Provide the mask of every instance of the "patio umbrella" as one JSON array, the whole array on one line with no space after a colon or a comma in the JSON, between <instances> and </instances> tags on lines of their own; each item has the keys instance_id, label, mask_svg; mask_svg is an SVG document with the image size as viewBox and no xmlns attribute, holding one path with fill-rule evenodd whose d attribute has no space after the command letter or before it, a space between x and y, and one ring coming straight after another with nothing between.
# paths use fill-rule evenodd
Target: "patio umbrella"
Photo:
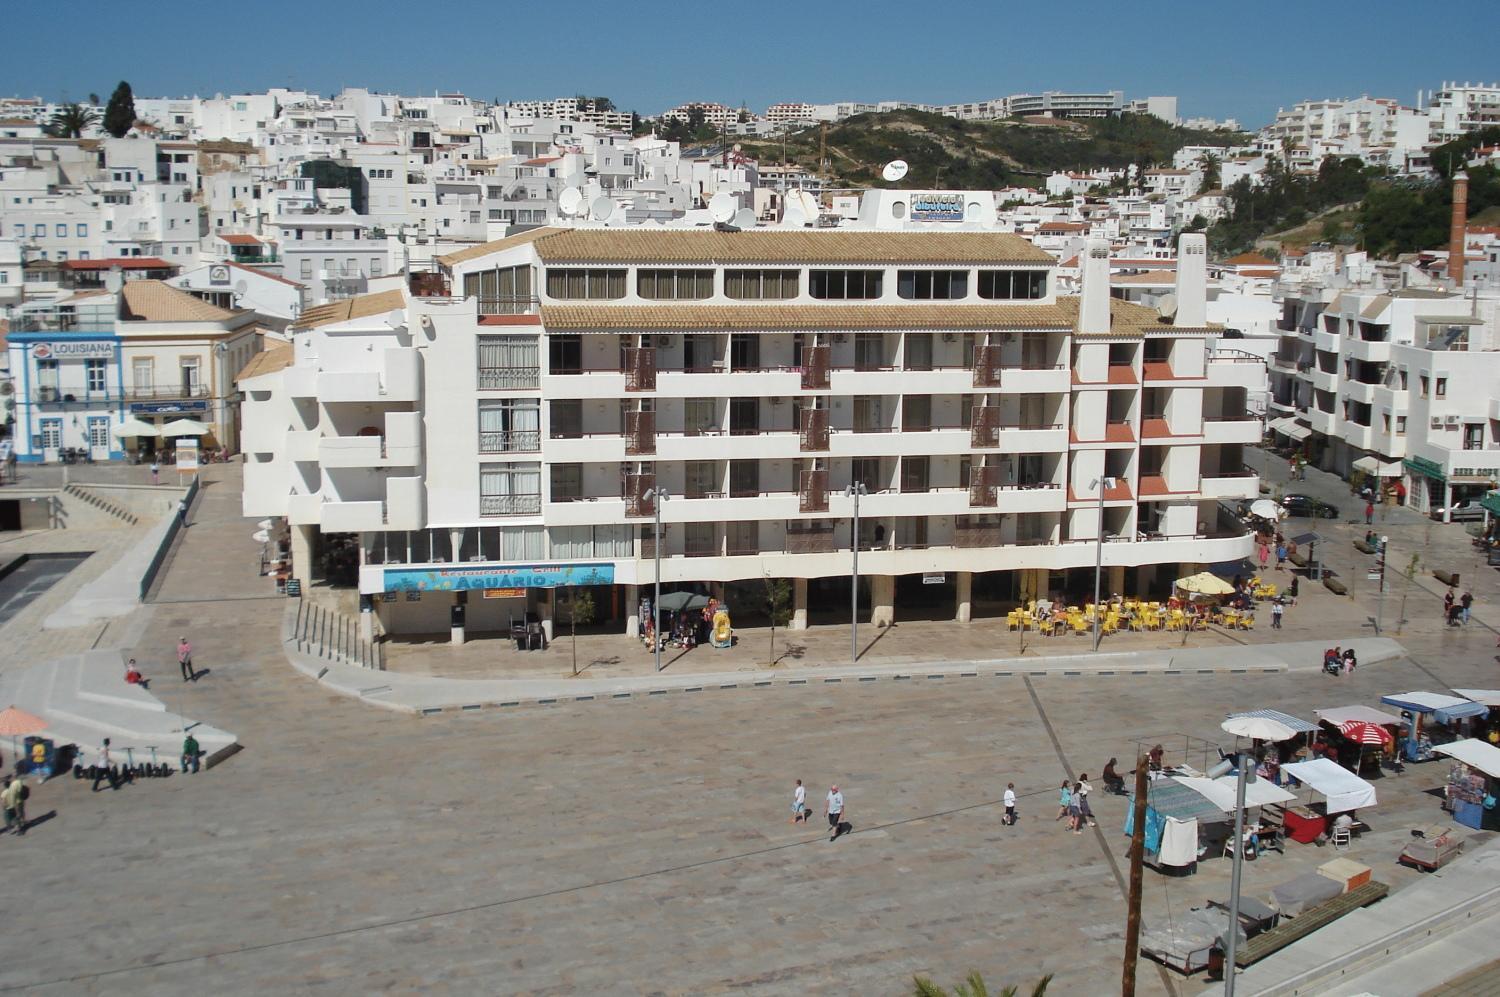
<instances>
[{"instance_id":1,"label":"patio umbrella","mask_svg":"<svg viewBox=\"0 0 1500 997\"><path fill-rule=\"evenodd\" d=\"M1344 737L1361 745L1376 746L1383 746L1392 740L1390 733L1380 726L1375 724L1356 720L1351 720L1340 723L1339 728Z\"/></svg>"},{"instance_id":2,"label":"patio umbrella","mask_svg":"<svg viewBox=\"0 0 1500 997\"><path fill-rule=\"evenodd\" d=\"M1261 518L1273 520L1278 520L1285 517L1287 511L1275 502L1268 499L1259 499L1251 504L1250 509L1251 515Z\"/></svg>"},{"instance_id":3,"label":"patio umbrella","mask_svg":"<svg viewBox=\"0 0 1500 997\"><path fill-rule=\"evenodd\" d=\"M1228 595L1234 593L1234 587L1229 583L1208 572L1200 572L1193 575L1177 579L1174 585L1185 592L1207 595Z\"/></svg>"},{"instance_id":4,"label":"patio umbrella","mask_svg":"<svg viewBox=\"0 0 1500 997\"><path fill-rule=\"evenodd\" d=\"M682 591L663 594L660 601L660 609L673 612L677 612L706 607L708 603L708 597L700 594Z\"/></svg>"},{"instance_id":5,"label":"patio umbrella","mask_svg":"<svg viewBox=\"0 0 1500 997\"><path fill-rule=\"evenodd\" d=\"M45 729L49 724L43 719L13 705L0 712L0 736L11 737L13 753L17 753L15 737L33 734Z\"/></svg>"},{"instance_id":6,"label":"patio umbrella","mask_svg":"<svg viewBox=\"0 0 1500 997\"><path fill-rule=\"evenodd\" d=\"M191 419L179 419L166 423L161 429L162 437L188 436L203 436L211 432L211 427L199 421Z\"/></svg>"},{"instance_id":7,"label":"patio umbrella","mask_svg":"<svg viewBox=\"0 0 1500 997\"><path fill-rule=\"evenodd\" d=\"M157 437L159 432L156 426L139 419L132 418L111 429L111 435L118 439L130 437Z\"/></svg>"},{"instance_id":8,"label":"patio umbrella","mask_svg":"<svg viewBox=\"0 0 1500 997\"><path fill-rule=\"evenodd\" d=\"M1287 725L1268 717L1252 716L1234 716L1222 721L1221 728L1227 732L1240 737L1276 742L1284 741L1294 737L1296 732Z\"/></svg>"}]
</instances>

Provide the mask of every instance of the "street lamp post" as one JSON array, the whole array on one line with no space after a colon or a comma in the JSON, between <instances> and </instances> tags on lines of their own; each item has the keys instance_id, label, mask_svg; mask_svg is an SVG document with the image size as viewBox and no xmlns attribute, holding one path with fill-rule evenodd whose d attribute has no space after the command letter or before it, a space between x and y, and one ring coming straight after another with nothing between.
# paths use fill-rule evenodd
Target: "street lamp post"
<instances>
[{"instance_id":1,"label":"street lamp post","mask_svg":"<svg viewBox=\"0 0 1500 997\"><path fill-rule=\"evenodd\" d=\"M1225 759L1209 770L1208 778L1216 779L1233 769L1236 773L1236 801L1228 925L1225 937L1224 988L1225 997L1234 997L1237 941L1239 922L1241 876L1245 844L1244 835L1244 821L1246 784L1256 780L1253 759L1240 752L1232 766L1229 759Z\"/></svg>"},{"instance_id":2,"label":"street lamp post","mask_svg":"<svg viewBox=\"0 0 1500 997\"><path fill-rule=\"evenodd\" d=\"M859 502L861 496L867 494L866 486L861 482L854 482L846 488L845 495L853 498L852 536L851 613L851 664L856 664L858 657L858 640L857 636L859 607L858 590L859 572L858 568L859 536Z\"/></svg>"},{"instance_id":3,"label":"street lamp post","mask_svg":"<svg viewBox=\"0 0 1500 997\"><path fill-rule=\"evenodd\" d=\"M1106 488L1114 488L1115 478L1102 477L1094 480L1092 486L1098 490L1098 520L1096 536L1096 562L1094 596L1093 650L1097 653L1101 640L1102 614L1100 608L1102 569L1102 544L1104 536L1104 501Z\"/></svg>"},{"instance_id":4,"label":"street lamp post","mask_svg":"<svg viewBox=\"0 0 1500 997\"><path fill-rule=\"evenodd\" d=\"M662 640L659 632L660 620L660 573L662 528L661 521L661 503L670 497L666 490L653 487L646 491L642 497L652 502L654 519L654 541L653 545L654 561L654 592L652 608L651 630L653 641L655 671L662 671L661 652Z\"/></svg>"}]
</instances>

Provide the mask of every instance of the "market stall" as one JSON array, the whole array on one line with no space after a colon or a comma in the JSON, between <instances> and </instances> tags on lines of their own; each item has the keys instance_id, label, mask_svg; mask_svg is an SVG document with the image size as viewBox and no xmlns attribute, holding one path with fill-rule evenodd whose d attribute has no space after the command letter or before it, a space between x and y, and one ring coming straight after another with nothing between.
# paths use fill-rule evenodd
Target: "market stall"
<instances>
[{"instance_id":1,"label":"market stall","mask_svg":"<svg viewBox=\"0 0 1500 997\"><path fill-rule=\"evenodd\" d=\"M1453 689L1457 695L1485 706L1488 711L1483 723L1484 731L1474 730L1475 736L1481 735L1492 744L1500 745L1500 690L1478 689ZM1476 717L1476 727L1480 723Z\"/></svg>"},{"instance_id":2,"label":"market stall","mask_svg":"<svg viewBox=\"0 0 1500 997\"><path fill-rule=\"evenodd\" d=\"M1210 844L1233 836L1220 827L1208 834L1203 826L1227 824L1233 817L1237 792L1235 775L1227 775L1217 779L1178 775L1154 779L1149 783L1145 835L1148 862L1157 868L1168 867L1179 873L1188 872L1199 857L1210 851ZM1245 785L1245 809L1281 803L1294 799L1293 795L1263 779ZM1134 806L1127 809L1124 831L1132 834ZM1250 823L1246 831L1254 832L1259 825Z\"/></svg>"},{"instance_id":3,"label":"market stall","mask_svg":"<svg viewBox=\"0 0 1500 997\"><path fill-rule=\"evenodd\" d=\"M1451 810L1457 822L1471 828L1491 830L1500 829L1500 817L1495 803L1500 775L1500 748L1477 739L1469 738L1433 747L1434 753L1452 758L1461 764L1455 766L1447 784L1445 807Z\"/></svg>"},{"instance_id":4,"label":"market stall","mask_svg":"<svg viewBox=\"0 0 1500 997\"><path fill-rule=\"evenodd\" d=\"M1382 696L1381 703L1402 709L1410 718L1401 748L1404 757L1411 761L1424 761L1433 757L1433 744L1456 739L1437 729L1433 725L1449 725L1468 718L1484 716L1489 711L1486 706L1468 699L1422 691Z\"/></svg>"},{"instance_id":5,"label":"market stall","mask_svg":"<svg viewBox=\"0 0 1500 997\"><path fill-rule=\"evenodd\" d=\"M1227 714L1224 729L1239 736L1238 731L1242 729L1228 726L1232 722L1270 721L1285 730L1269 729L1270 737L1257 736L1268 744L1258 757L1257 774L1280 785L1282 781L1280 767L1285 763L1294 759L1313 738L1318 730L1317 725L1274 709L1260 709Z\"/></svg>"},{"instance_id":6,"label":"market stall","mask_svg":"<svg viewBox=\"0 0 1500 997\"><path fill-rule=\"evenodd\" d=\"M1311 842L1327 831L1328 816L1377 805L1375 786L1327 758L1316 758L1283 766L1283 771L1308 787L1311 791L1324 797L1321 807L1310 805L1287 808L1284 824L1287 837L1303 843Z\"/></svg>"}]
</instances>

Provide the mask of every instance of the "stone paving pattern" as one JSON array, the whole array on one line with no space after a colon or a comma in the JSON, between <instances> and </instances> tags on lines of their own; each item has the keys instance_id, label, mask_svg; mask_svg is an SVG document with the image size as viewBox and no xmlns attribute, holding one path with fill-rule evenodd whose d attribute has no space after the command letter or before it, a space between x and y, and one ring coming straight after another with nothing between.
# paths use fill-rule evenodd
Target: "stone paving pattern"
<instances>
[{"instance_id":1,"label":"stone paving pattern","mask_svg":"<svg viewBox=\"0 0 1500 997\"><path fill-rule=\"evenodd\" d=\"M1124 918L1123 800L1094 794L1099 830L1073 836L1052 820L1059 780L1132 754L1136 740L1176 747L1184 734L1228 742L1217 724L1227 710L1273 706L1304 715L1314 707L1376 702L1383 692L1496 684L1494 638L1481 623L1461 632L1411 625L1414 658L1371 666L1342 681L1303 671L1249 676L1023 677L677 694L420 719L371 708L321 689L289 667L278 644L283 604L257 575L253 523L241 519L233 468L210 467L199 507L129 645L168 704L238 734L246 750L215 770L97 793L68 777L33 792L31 817L56 813L24 838L5 838L11 919L0 943L0 986L36 993L258 993L299 990L471 993L905 993L915 972L950 983L978 968L995 987L1057 972L1053 993L1103 993L1117 990ZM1398 889L1416 877L1392 861L1411 827L1442 819L1435 796L1447 766L1435 762L1378 781L1382 802L1352 853ZM1227 892L1228 864L1214 859L1186 880L1145 874L1147 918L1162 918ZM816 811L829 781L842 785L855 833L830 844L818 828L787 823L792 778L806 779ZM1333 858L1331 850L1293 845L1245 867L1250 895ZM170 649L183 631L192 638L203 680L177 686ZM1191 992L1202 986L1141 963L1141 993ZM1023 796L1019 827L1001 827L998 799L1009 779ZM1442 527L1430 548L1467 546L1456 527ZM1479 611L1500 601L1500 586L1487 576Z\"/></svg>"}]
</instances>

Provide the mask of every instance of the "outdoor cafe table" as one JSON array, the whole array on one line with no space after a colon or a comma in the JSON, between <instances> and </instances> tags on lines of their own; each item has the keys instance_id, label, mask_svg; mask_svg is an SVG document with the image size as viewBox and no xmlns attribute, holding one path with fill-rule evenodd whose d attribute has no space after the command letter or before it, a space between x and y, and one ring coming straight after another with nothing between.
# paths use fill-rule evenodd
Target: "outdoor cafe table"
<instances>
[{"instance_id":1,"label":"outdoor cafe table","mask_svg":"<svg viewBox=\"0 0 1500 997\"><path fill-rule=\"evenodd\" d=\"M1285 808L1283 822L1285 837L1303 843L1312 843L1326 830L1326 817L1308 808L1299 806Z\"/></svg>"}]
</instances>

